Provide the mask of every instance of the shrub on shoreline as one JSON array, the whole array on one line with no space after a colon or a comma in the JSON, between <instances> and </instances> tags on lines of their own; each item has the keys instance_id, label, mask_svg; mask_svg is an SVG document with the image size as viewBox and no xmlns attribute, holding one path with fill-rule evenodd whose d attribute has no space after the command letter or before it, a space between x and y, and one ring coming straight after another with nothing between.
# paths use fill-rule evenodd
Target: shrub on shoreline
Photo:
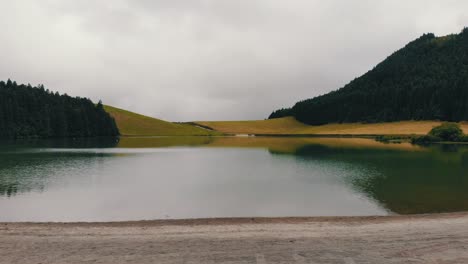
<instances>
[{"instance_id":1,"label":"shrub on shoreline","mask_svg":"<svg viewBox=\"0 0 468 264\"><path fill-rule=\"evenodd\" d=\"M460 124L447 122L435 127L426 135L412 138L410 143L417 144L427 144L437 142L468 142L468 135L465 135L459 125Z\"/></svg>"},{"instance_id":2,"label":"shrub on shoreline","mask_svg":"<svg viewBox=\"0 0 468 264\"><path fill-rule=\"evenodd\" d=\"M381 135L376 137L375 140L384 143L401 143L406 139L408 139L409 138L404 136L390 135Z\"/></svg>"}]
</instances>

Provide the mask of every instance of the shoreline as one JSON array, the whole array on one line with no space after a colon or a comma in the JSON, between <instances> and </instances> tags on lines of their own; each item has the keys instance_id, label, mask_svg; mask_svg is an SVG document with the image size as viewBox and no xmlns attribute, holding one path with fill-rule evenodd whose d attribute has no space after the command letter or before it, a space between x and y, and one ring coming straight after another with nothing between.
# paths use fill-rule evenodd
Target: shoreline
<instances>
[{"instance_id":1,"label":"shoreline","mask_svg":"<svg viewBox=\"0 0 468 264\"><path fill-rule=\"evenodd\" d=\"M162 264L191 263L213 264L219 263L270 264L298 263L338 263L342 264L375 263L387 264L402 263L468 263L468 212L439 214L371 217L246 218L204 219L90 223L0 223L0 263L47 263L51 264L74 263L158 263Z\"/></svg>"},{"instance_id":2,"label":"shoreline","mask_svg":"<svg viewBox=\"0 0 468 264\"><path fill-rule=\"evenodd\" d=\"M0 230L6 226L16 226L20 227L35 226L64 227L128 227L141 226L145 227L174 226L193 226L216 225L234 225L257 224L298 224L314 222L315 223L379 223L400 221L423 220L431 220L448 219L464 217L468 217L468 211L466 212L436 213L424 214L395 215L375 216L325 216L303 217L237 217L215 218L171 219L139 220L124 221L80 222L32 222L28 221L22 222L0 222Z\"/></svg>"}]
</instances>

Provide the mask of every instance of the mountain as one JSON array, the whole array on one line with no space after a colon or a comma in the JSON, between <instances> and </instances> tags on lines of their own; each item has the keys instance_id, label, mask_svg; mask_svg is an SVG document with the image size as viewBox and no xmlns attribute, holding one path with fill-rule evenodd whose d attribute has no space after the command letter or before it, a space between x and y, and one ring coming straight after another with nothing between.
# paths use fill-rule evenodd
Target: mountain
<instances>
[{"instance_id":1,"label":"mountain","mask_svg":"<svg viewBox=\"0 0 468 264\"><path fill-rule=\"evenodd\" d=\"M297 120L308 124L315 125L330 123L367 122L371 123L407 120L432 120L455 121L468 120L468 27L459 34L455 34L437 38L434 34L426 34L397 51L364 75L352 81L342 88L324 95L298 102L292 108L277 110L270 115L269 119L287 116L294 116Z\"/></svg>"},{"instance_id":2,"label":"mountain","mask_svg":"<svg viewBox=\"0 0 468 264\"><path fill-rule=\"evenodd\" d=\"M77 137L118 136L119 132L113 118L105 111L101 102L97 104L93 103L90 99L77 97L71 97L65 94L54 93L46 89L41 84L37 87L33 87L29 85L19 85L15 82L9 80L6 82L0 81L0 138L18 138L29 137L52 138Z\"/></svg>"}]
</instances>

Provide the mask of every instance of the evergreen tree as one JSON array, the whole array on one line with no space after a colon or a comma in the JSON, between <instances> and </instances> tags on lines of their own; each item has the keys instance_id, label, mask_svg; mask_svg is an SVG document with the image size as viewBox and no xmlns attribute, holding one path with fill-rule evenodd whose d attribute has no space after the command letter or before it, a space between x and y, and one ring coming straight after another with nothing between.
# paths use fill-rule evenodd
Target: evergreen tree
<instances>
[{"instance_id":1,"label":"evergreen tree","mask_svg":"<svg viewBox=\"0 0 468 264\"><path fill-rule=\"evenodd\" d=\"M397 51L373 69L340 89L321 96L299 102L289 109L283 109L273 112L270 118L279 117L286 115L294 116L298 120L308 124L316 125L330 123L357 122L383 122L405 120L434 120L455 121L468 120L468 27L459 34L436 38L434 34L426 34Z\"/></svg>"},{"instance_id":2,"label":"evergreen tree","mask_svg":"<svg viewBox=\"0 0 468 264\"><path fill-rule=\"evenodd\" d=\"M0 137L7 138L34 137L48 138L53 137L85 137L108 136L117 136L119 133L115 121L105 110L101 101L97 105L87 98L71 97L65 94L53 93L48 90L42 85L35 87L28 85L19 85L10 79L6 82L0 81Z\"/></svg>"}]
</instances>

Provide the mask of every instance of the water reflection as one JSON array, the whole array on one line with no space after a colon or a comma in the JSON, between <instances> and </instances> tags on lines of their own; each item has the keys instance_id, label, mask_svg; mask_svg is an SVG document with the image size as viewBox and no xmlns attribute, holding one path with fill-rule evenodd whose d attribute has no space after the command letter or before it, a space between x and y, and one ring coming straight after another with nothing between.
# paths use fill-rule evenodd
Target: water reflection
<instances>
[{"instance_id":1,"label":"water reflection","mask_svg":"<svg viewBox=\"0 0 468 264\"><path fill-rule=\"evenodd\" d=\"M373 171L373 173L365 173L344 178L349 182L351 187L365 194L369 197L379 202L382 206L395 213L403 214L431 213L464 211L468 210L468 147L461 145L438 145L429 147L420 151L405 151L394 149L339 148L321 145L305 145L293 153L297 158L308 160L331 160L341 163L358 165Z\"/></svg>"},{"instance_id":2,"label":"water reflection","mask_svg":"<svg viewBox=\"0 0 468 264\"><path fill-rule=\"evenodd\" d=\"M63 182L68 175L78 178L83 176L92 175L92 166L100 164L106 159L109 159L115 156L114 154L98 153L89 152L85 153L61 152L53 152L37 150L24 150L13 152L0 152L0 194L9 197L22 193L35 192L43 192L47 190L47 187L55 181L59 182Z\"/></svg>"},{"instance_id":3,"label":"water reflection","mask_svg":"<svg viewBox=\"0 0 468 264\"><path fill-rule=\"evenodd\" d=\"M310 161L314 160L333 161L342 164L349 164L360 166L361 174L344 177L350 187L373 199L392 212L400 214L430 213L464 211L468 210L468 161L468 146L450 144L425 147L415 146L408 143L396 144L384 144L373 140L356 138L283 138L267 137L253 138L221 137L203 141L199 139L186 139L185 145L204 145L208 147L228 147L267 148L271 154L293 155L299 159ZM153 146L148 139L124 139L118 146L132 146L132 140L138 141L138 146ZM169 146L173 143L178 144L177 140L172 139L168 140L158 140L159 143L164 142Z\"/></svg>"},{"instance_id":4,"label":"water reflection","mask_svg":"<svg viewBox=\"0 0 468 264\"><path fill-rule=\"evenodd\" d=\"M384 144L368 139L318 138L278 138L270 137L248 138L226 137L162 137L158 138L136 138L46 141L0 142L0 206L2 210L0 221L99 221L167 218L270 216L354 215L382 215L390 213L405 214L468 211L468 147L457 145L445 145L422 147L406 144Z\"/></svg>"}]
</instances>

